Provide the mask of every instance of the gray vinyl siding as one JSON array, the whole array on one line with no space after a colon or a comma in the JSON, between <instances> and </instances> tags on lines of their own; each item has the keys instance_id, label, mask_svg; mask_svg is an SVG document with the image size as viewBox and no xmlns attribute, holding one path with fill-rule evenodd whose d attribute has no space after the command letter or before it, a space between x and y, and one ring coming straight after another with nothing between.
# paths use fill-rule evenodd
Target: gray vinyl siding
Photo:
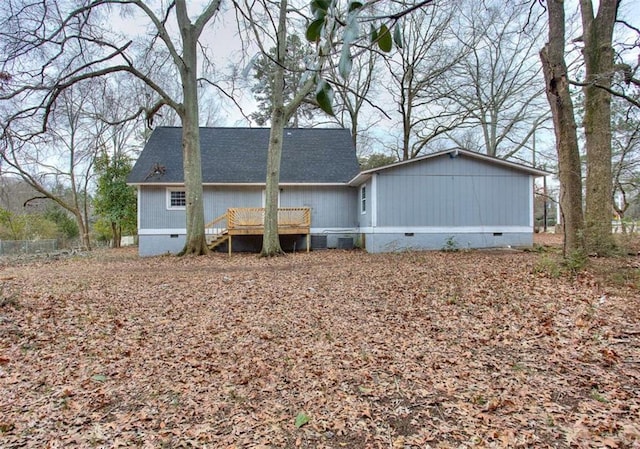
<instances>
[{"instance_id":1,"label":"gray vinyl siding","mask_svg":"<svg viewBox=\"0 0 640 449\"><path fill-rule=\"evenodd\" d=\"M140 223L138 225L139 229L173 229L186 227L185 210L167 210L167 191L166 187L155 186L149 187L145 186L141 186L139 190Z\"/></svg>"},{"instance_id":2,"label":"gray vinyl siding","mask_svg":"<svg viewBox=\"0 0 640 449\"><path fill-rule=\"evenodd\" d=\"M363 214L361 200L361 185L357 192L357 198L356 211L358 215L359 227L368 227L372 225L372 214L373 198L373 194L371 186L371 181L368 181L362 185L366 188L366 209Z\"/></svg>"},{"instance_id":3,"label":"gray vinyl siding","mask_svg":"<svg viewBox=\"0 0 640 449\"><path fill-rule=\"evenodd\" d=\"M143 186L140 190L140 206L141 210L139 228L144 229L184 229L186 225L186 216L184 210L173 210L167 209L166 197L167 187L149 187ZM209 221L221 215L230 207L262 207L262 188L253 186L243 187L230 187L206 186L203 188L205 221Z\"/></svg>"},{"instance_id":4,"label":"gray vinyl siding","mask_svg":"<svg viewBox=\"0 0 640 449\"><path fill-rule=\"evenodd\" d=\"M281 188L280 201L280 207L311 207L311 228L352 228L357 227L358 223L356 206L358 189L345 186L285 186Z\"/></svg>"},{"instance_id":5,"label":"gray vinyl siding","mask_svg":"<svg viewBox=\"0 0 640 449\"><path fill-rule=\"evenodd\" d=\"M358 189L345 186L310 186L306 187L286 186L281 189L280 203L281 207L312 207L312 227L354 227L358 226L357 209L356 205ZM185 210L167 210L166 187L144 187L140 188L140 229L184 229L186 225ZM204 186L204 198L205 220L210 221L226 212L227 208L238 207L263 207L263 186Z\"/></svg>"},{"instance_id":6,"label":"gray vinyl siding","mask_svg":"<svg viewBox=\"0 0 640 449\"><path fill-rule=\"evenodd\" d=\"M398 167L380 172L377 177L377 226L519 226L528 226L530 222L530 211L528 199L530 194L531 177L508 167L502 167L461 156L454 158L444 156L423 162Z\"/></svg>"},{"instance_id":7,"label":"gray vinyl siding","mask_svg":"<svg viewBox=\"0 0 640 449\"><path fill-rule=\"evenodd\" d=\"M228 208L237 208L262 207L262 196L263 188L259 186L204 186L205 210L205 221L208 222L220 216L226 212Z\"/></svg>"}]
</instances>

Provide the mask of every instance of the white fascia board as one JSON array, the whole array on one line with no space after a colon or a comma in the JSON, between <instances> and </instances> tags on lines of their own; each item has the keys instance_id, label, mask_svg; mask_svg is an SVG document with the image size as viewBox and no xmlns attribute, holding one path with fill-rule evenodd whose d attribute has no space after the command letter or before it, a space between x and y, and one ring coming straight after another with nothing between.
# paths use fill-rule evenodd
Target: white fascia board
<instances>
[{"instance_id":1,"label":"white fascia board","mask_svg":"<svg viewBox=\"0 0 640 449\"><path fill-rule=\"evenodd\" d=\"M147 186L160 187L183 187L186 185L183 183L166 183L168 182L161 183L157 182L151 183L140 182L138 183L128 183L126 184L130 186L143 187Z\"/></svg>"},{"instance_id":2,"label":"white fascia board","mask_svg":"<svg viewBox=\"0 0 640 449\"><path fill-rule=\"evenodd\" d=\"M138 229L138 235L166 235L173 234L186 235L186 228L165 228L161 229Z\"/></svg>"},{"instance_id":3,"label":"white fascia board","mask_svg":"<svg viewBox=\"0 0 640 449\"><path fill-rule=\"evenodd\" d=\"M278 186L284 187L299 186L303 187L310 186L315 186L324 187L322 186L333 187L340 186L345 187L349 187L350 183L291 183L281 182ZM263 187L267 184L264 182L259 183L203 183L202 186L218 186L241 187L248 186ZM165 187L177 187L184 186L184 183L127 183L131 186L151 186L156 187L160 186Z\"/></svg>"},{"instance_id":4,"label":"white fascia board","mask_svg":"<svg viewBox=\"0 0 640 449\"><path fill-rule=\"evenodd\" d=\"M437 152L402 161L371 169L361 172L352 179L348 184L357 185L366 181L371 175L385 170L434 158L447 154L463 154L473 158L486 161L494 164L512 168L519 171L527 173L536 177L539 177L551 174L550 172L520 164L499 158L464 149L448 149Z\"/></svg>"},{"instance_id":5,"label":"white fascia board","mask_svg":"<svg viewBox=\"0 0 640 449\"><path fill-rule=\"evenodd\" d=\"M404 233L427 234L451 234L474 233L529 233L533 232L532 227L526 226L470 226L448 227L411 226L401 227L396 226L392 227L361 227L358 232L365 234L395 234Z\"/></svg>"},{"instance_id":6,"label":"white fascia board","mask_svg":"<svg viewBox=\"0 0 640 449\"><path fill-rule=\"evenodd\" d=\"M362 172L358 174L347 183L349 186L353 186L356 187L366 182L372 175L369 173L367 173Z\"/></svg>"}]
</instances>

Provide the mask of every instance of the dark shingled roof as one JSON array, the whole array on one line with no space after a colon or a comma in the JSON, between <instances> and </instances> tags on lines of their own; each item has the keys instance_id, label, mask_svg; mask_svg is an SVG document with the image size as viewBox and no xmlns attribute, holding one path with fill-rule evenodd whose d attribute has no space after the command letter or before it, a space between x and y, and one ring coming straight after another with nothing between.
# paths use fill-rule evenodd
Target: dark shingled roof
<instances>
[{"instance_id":1,"label":"dark shingled roof","mask_svg":"<svg viewBox=\"0 0 640 449\"><path fill-rule=\"evenodd\" d=\"M285 129L280 179L280 183L347 183L360 171L350 132L345 129L329 129L325 128L297 129ZM268 128L200 128L203 183L265 183L267 152L270 131ZM178 127L158 127L153 132L133 168L128 180L131 184L157 183L183 183L182 148L181 139L182 129Z\"/></svg>"}]
</instances>

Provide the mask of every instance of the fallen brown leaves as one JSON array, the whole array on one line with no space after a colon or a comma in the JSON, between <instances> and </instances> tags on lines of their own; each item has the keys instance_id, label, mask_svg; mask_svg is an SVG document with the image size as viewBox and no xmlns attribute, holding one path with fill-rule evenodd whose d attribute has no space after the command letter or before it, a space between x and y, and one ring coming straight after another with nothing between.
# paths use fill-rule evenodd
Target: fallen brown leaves
<instances>
[{"instance_id":1,"label":"fallen brown leaves","mask_svg":"<svg viewBox=\"0 0 640 449\"><path fill-rule=\"evenodd\" d=\"M267 260L251 255L140 259L126 249L49 262L35 261L19 265L0 265L2 303L0 317L0 447L191 447L195 448L294 447L326 448L525 447L594 447L627 448L640 446L640 329L637 285L625 283L609 286L588 270L574 277L548 270L550 256L525 252L417 253L370 255L360 252L325 251Z\"/></svg>"}]
</instances>

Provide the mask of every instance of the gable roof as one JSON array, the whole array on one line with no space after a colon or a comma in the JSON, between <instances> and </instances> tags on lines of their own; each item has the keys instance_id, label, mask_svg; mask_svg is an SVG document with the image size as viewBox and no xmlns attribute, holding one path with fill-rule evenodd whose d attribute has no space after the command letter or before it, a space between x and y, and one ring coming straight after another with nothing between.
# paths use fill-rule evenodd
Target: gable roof
<instances>
[{"instance_id":1,"label":"gable roof","mask_svg":"<svg viewBox=\"0 0 640 449\"><path fill-rule=\"evenodd\" d=\"M280 179L280 183L305 184L345 184L360 171L350 132L345 129L319 128L305 129L285 129L284 135ZM265 184L267 153L270 128L242 128L200 127L200 135L203 184ZM129 184L184 184L182 144L182 127L158 127L153 132L135 164L128 178Z\"/></svg>"},{"instance_id":2,"label":"gable roof","mask_svg":"<svg viewBox=\"0 0 640 449\"><path fill-rule=\"evenodd\" d=\"M500 166L507 167L523 173L537 177L552 174L546 171L516 163L503 159L487 155L472 151L461 149L449 149L434 153L395 163L363 171L350 180L349 185L356 186L362 184L372 177L373 174L390 169L431 159L447 155L451 157L456 157L460 155L483 161Z\"/></svg>"}]
</instances>

